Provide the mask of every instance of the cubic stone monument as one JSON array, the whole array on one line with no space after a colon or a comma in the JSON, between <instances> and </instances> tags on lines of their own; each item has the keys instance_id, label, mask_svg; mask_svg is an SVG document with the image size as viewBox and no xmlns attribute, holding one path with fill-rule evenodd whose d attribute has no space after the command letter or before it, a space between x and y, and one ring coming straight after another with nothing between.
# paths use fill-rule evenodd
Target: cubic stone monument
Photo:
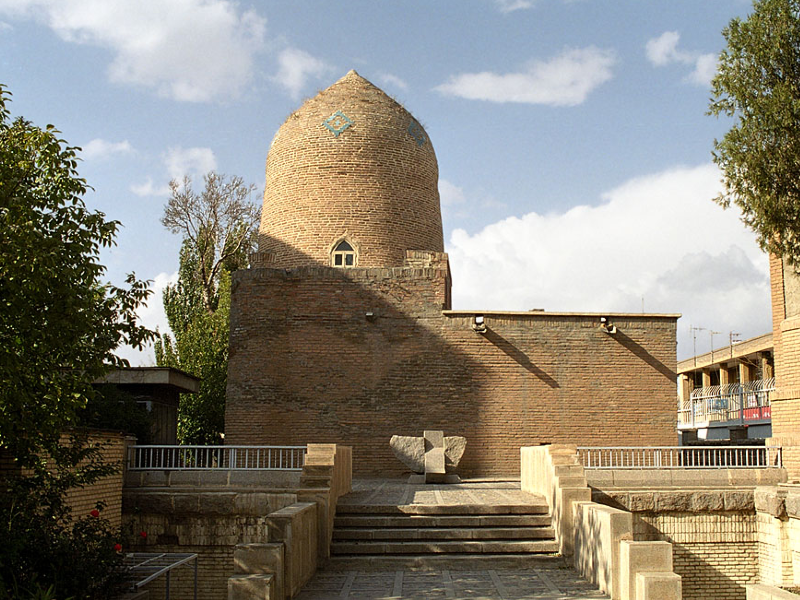
<instances>
[{"instance_id":1,"label":"cubic stone monument","mask_svg":"<svg viewBox=\"0 0 800 600\"><path fill-rule=\"evenodd\" d=\"M355 474L401 474L404 470L386 442L393 435L417 436L420 431L457 429L469 442L458 471L463 475L518 475L520 446L579 440L586 445L671 445L675 443L676 315L524 311L452 310L450 267L443 240L436 155L427 132L406 109L353 70L291 114L277 132L268 152L259 249L251 258L251 267L233 274L230 351L226 413L226 443L291 445L338 443L352 446Z\"/></svg>"}]
</instances>

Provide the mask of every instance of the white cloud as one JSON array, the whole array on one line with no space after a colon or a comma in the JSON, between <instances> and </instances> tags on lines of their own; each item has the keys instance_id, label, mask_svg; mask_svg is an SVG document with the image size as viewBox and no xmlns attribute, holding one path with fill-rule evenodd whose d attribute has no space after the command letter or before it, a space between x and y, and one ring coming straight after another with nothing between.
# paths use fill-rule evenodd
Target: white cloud
<instances>
[{"instance_id":1,"label":"white cloud","mask_svg":"<svg viewBox=\"0 0 800 600\"><path fill-rule=\"evenodd\" d=\"M287 48L278 55L279 70L274 79L289 92L293 98L298 98L305 87L309 79L318 79L330 70L324 62L301 50L294 48Z\"/></svg>"},{"instance_id":2,"label":"white cloud","mask_svg":"<svg viewBox=\"0 0 800 600\"><path fill-rule=\"evenodd\" d=\"M663 66L675 61L682 61L682 55L677 50L677 45L681 35L676 31L667 31L657 38L649 39L646 45L646 54L649 61L656 66Z\"/></svg>"},{"instance_id":3,"label":"white cloud","mask_svg":"<svg viewBox=\"0 0 800 600\"><path fill-rule=\"evenodd\" d=\"M163 307L163 292L167 285L174 285L178 279L178 272L170 274L166 273L158 273L151 287L153 292L145 305L140 306L136 311L138 322L152 330L158 329L159 333L171 333ZM151 366L155 364L155 357L153 347L149 346L143 350L138 350L129 346L124 346L118 349L118 355L129 360L132 366Z\"/></svg>"},{"instance_id":4,"label":"white cloud","mask_svg":"<svg viewBox=\"0 0 800 600\"><path fill-rule=\"evenodd\" d=\"M211 148L199 147L186 148L178 147L172 147L162 154L162 160L167 176L167 180L182 180L185 175L195 179L200 179L207 173L217 168L216 158ZM170 196L170 190L167 184L159 186L155 185L152 178L148 177L144 183L131 185L130 189L135 194L142 197L161 196Z\"/></svg>"},{"instance_id":5,"label":"white cloud","mask_svg":"<svg viewBox=\"0 0 800 600\"><path fill-rule=\"evenodd\" d=\"M128 154L134 151L130 143L126 140L119 142L111 142L99 138L95 138L82 147L82 155L84 159L89 160L110 158L113 154Z\"/></svg>"},{"instance_id":6,"label":"white cloud","mask_svg":"<svg viewBox=\"0 0 800 600\"><path fill-rule=\"evenodd\" d=\"M716 71L717 56L713 54L702 54L680 50L678 46L680 39L680 34L676 31L666 31L661 36L648 40L645 49L648 60L655 66L660 67L675 63L689 65L694 68L685 80L699 85L708 86Z\"/></svg>"},{"instance_id":7,"label":"white cloud","mask_svg":"<svg viewBox=\"0 0 800 600\"><path fill-rule=\"evenodd\" d=\"M164 185L160 187L155 186L151 178L148 177L144 183L140 184L134 184L130 186L131 192L138 196L143 197L161 196L165 197L170 195L170 190L168 186Z\"/></svg>"},{"instance_id":8,"label":"white cloud","mask_svg":"<svg viewBox=\"0 0 800 600\"><path fill-rule=\"evenodd\" d=\"M440 197L440 202L443 207L449 207L457 204L461 204L465 202L465 196L463 188L459 187L444 179L439 179L438 186Z\"/></svg>"},{"instance_id":9,"label":"white cloud","mask_svg":"<svg viewBox=\"0 0 800 600\"><path fill-rule=\"evenodd\" d=\"M114 56L108 70L109 79L118 83L136 85L155 90L159 95L177 100L201 102L238 96L250 82L254 73L255 57L263 48L267 21L253 10L241 10L238 4L228 0L63 0L0 0L0 14L24 18L33 18L49 27L66 41L109 49Z\"/></svg>"},{"instance_id":10,"label":"white cloud","mask_svg":"<svg viewBox=\"0 0 800 600\"><path fill-rule=\"evenodd\" d=\"M527 9L533 6L533 0L494 0L495 4L502 13L507 13L522 9Z\"/></svg>"},{"instance_id":11,"label":"white cloud","mask_svg":"<svg viewBox=\"0 0 800 600\"><path fill-rule=\"evenodd\" d=\"M397 76L389 73L380 73L377 78L384 84L393 86L404 90L408 89L408 84L404 80Z\"/></svg>"},{"instance_id":12,"label":"white cloud","mask_svg":"<svg viewBox=\"0 0 800 600\"><path fill-rule=\"evenodd\" d=\"M717 69L717 56L713 54L703 54L695 59L695 65L694 69L687 78L691 82L705 86L709 85L715 74Z\"/></svg>"},{"instance_id":13,"label":"white cloud","mask_svg":"<svg viewBox=\"0 0 800 600\"><path fill-rule=\"evenodd\" d=\"M201 147L184 148L178 147L173 147L168 149L164 156L164 163L168 172L170 179L181 179L186 175L194 177L201 177L210 171L215 170L217 165L213 151L209 148Z\"/></svg>"},{"instance_id":14,"label":"white cloud","mask_svg":"<svg viewBox=\"0 0 800 600\"><path fill-rule=\"evenodd\" d=\"M712 164L694 168L679 168L632 180L604 194L600 206L578 206L564 213L545 214L532 213L499 221L471 236L462 230L454 230L448 248L454 279L453 291L454 307L460 309L525 310L542 307L550 311L627 312L646 312L683 313L678 332L680 356L691 353L690 323L723 332L736 331L748 338L771 330L767 258L756 245L753 233L745 229L734 210L724 211L711 200L721 190L720 173Z\"/></svg>"},{"instance_id":15,"label":"white cloud","mask_svg":"<svg viewBox=\"0 0 800 600\"><path fill-rule=\"evenodd\" d=\"M489 72L461 74L451 77L449 81L435 88L441 93L471 99L498 102L514 102L560 106L573 106L583 103L591 91L612 77L612 68L616 61L613 51L591 47L566 49L560 54L546 61L532 60L521 72L502 74Z\"/></svg>"}]
</instances>

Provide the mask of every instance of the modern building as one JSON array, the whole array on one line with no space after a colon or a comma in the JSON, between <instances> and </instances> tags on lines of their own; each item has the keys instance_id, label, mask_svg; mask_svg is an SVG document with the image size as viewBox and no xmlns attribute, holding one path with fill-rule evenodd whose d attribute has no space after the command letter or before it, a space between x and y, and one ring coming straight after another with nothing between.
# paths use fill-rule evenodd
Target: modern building
<instances>
[{"instance_id":1,"label":"modern building","mask_svg":"<svg viewBox=\"0 0 800 600\"><path fill-rule=\"evenodd\" d=\"M683 444L699 440L720 440L763 439L771 437L771 395L775 388L772 332L763 335L715 349L710 352L678 362L678 428Z\"/></svg>"},{"instance_id":2,"label":"modern building","mask_svg":"<svg viewBox=\"0 0 800 600\"><path fill-rule=\"evenodd\" d=\"M249 269L235 273L232 287L231 336L226 413L226 443L295 445L314 442L350 444L357 473L399 474L405 468L392 454L388 443L393 434L419 436L428 428L468 438L460 469L463 475L519 473L519 447L578 440L587 445L675 445L676 314L576 313L534 311L452 310L450 267L443 240L436 156L427 132L406 109L353 70L291 114L277 132L269 150L259 246Z\"/></svg>"}]
</instances>

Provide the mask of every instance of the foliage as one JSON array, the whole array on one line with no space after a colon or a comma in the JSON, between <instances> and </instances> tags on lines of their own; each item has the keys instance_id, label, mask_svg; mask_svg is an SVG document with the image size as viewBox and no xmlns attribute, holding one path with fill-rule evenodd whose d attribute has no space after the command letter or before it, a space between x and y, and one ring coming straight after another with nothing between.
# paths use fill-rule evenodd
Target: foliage
<instances>
[{"instance_id":1,"label":"foliage","mask_svg":"<svg viewBox=\"0 0 800 600\"><path fill-rule=\"evenodd\" d=\"M230 178L211 173L205 177L205 189L199 196L193 192L188 177L180 184L171 181L172 197L167 204L162 222L173 231L183 233L178 283L166 288L163 297L166 315L174 337L164 334L156 343L156 364L179 368L201 378L200 389L197 394L182 394L179 411L178 436L181 443L196 444L220 443L224 427L224 415L227 378L231 272L247 266L247 256L254 248L259 211L248 199L254 186L245 186L239 177Z\"/></svg>"},{"instance_id":2,"label":"foliage","mask_svg":"<svg viewBox=\"0 0 800 600\"><path fill-rule=\"evenodd\" d=\"M171 196L165 208L161 223L174 233L183 235L184 239L194 251L193 262L193 285L198 285L203 305L208 312L216 310L218 284L223 270L230 272L247 264L247 256L253 247L260 211L249 199L256 186L244 184L242 178L235 176L229 178L211 171L204 176L204 189L199 195L193 191L191 179L187 176L180 182L174 179L170 183Z\"/></svg>"},{"instance_id":3,"label":"foliage","mask_svg":"<svg viewBox=\"0 0 800 600\"><path fill-rule=\"evenodd\" d=\"M85 407L78 412L78 424L83 427L98 429L109 429L124 432L128 434L135 435L139 444L147 444L151 443L153 419L149 411L130 394L111 384L107 384L95 387L96 392L93 398L89 399Z\"/></svg>"},{"instance_id":4,"label":"foliage","mask_svg":"<svg viewBox=\"0 0 800 600\"><path fill-rule=\"evenodd\" d=\"M149 294L146 284L129 275L127 290L99 281L106 269L97 261L101 248L112 246L119 222L106 220L103 213L88 210L81 197L87 190L87 183L77 175L76 149L57 137L58 131L49 124L44 130L19 117L12 121L7 106L8 93L0 86L0 447L25 467L38 467L42 449L58 460L58 435L75 421L75 413L93 394L91 382L111 367L128 364L113 353L123 342L140 348L153 334L136 323L135 309Z\"/></svg>"},{"instance_id":5,"label":"foliage","mask_svg":"<svg viewBox=\"0 0 800 600\"><path fill-rule=\"evenodd\" d=\"M717 73L712 82L712 97L709 107L709 114L736 117L735 123L721 141L715 141L714 160L723 171L725 190L716 200L726 208L732 203L741 208L744 222L756 232L761 248L789 258L795 265L800 265L800 0L756 0L752 14L744 20L734 18L723 32L728 45L720 55Z\"/></svg>"},{"instance_id":6,"label":"foliage","mask_svg":"<svg viewBox=\"0 0 800 600\"><path fill-rule=\"evenodd\" d=\"M67 490L93 482L99 477L114 473L116 467L103 462L98 447L90 446L81 434L73 434L70 442L64 445L60 463L51 463L48 470L41 470L24 477L8 477L0 480L0 535L4 541L0 548L0 598L47 598L46 591L51 588L58 598L72 596L77 599L99 600L115 596L124 587L125 575L121 567L121 556L113 549L120 533L111 528L108 521L98 516L86 515L74 520L64 498ZM97 504L98 513L103 509L102 504Z\"/></svg>"},{"instance_id":7,"label":"foliage","mask_svg":"<svg viewBox=\"0 0 800 600\"><path fill-rule=\"evenodd\" d=\"M0 454L5 468L0 486L0 593L17 597L45 597L108 598L116 592L121 574L118 557L112 542L114 535L102 519L72 519L64 498L67 489L88 485L117 468L103 463L100 450L75 433L69 443L60 443L66 429L76 424L77 414L95 394L90 383L111 368L128 364L113 353L122 343L139 347L155 335L136 323L136 308L149 294L146 284L129 275L125 289L100 281L106 270L99 262L100 249L112 246L119 223L87 208L82 198L89 186L77 173L76 148L68 146L51 124L43 129L22 118L11 119L8 107L9 93L0 85Z\"/></svg>"}]
</instances>

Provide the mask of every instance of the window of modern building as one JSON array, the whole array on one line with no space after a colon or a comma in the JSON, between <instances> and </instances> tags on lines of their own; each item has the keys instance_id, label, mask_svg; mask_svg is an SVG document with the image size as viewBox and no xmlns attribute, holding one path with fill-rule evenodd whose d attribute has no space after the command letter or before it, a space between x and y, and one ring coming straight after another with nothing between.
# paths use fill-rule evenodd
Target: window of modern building
<instances>
[{"instance_id":1,"label":"window of modern building","mask_svg":"<svg viewBox=\"0 0 800 600\"><path fill-rule=\"evenodd\" d=\"M345 240L341 240L335 247L332 253L332 266L345 268L348 267L355 267L356 255L354 248Z\"/></svg>"}]
</instances>

